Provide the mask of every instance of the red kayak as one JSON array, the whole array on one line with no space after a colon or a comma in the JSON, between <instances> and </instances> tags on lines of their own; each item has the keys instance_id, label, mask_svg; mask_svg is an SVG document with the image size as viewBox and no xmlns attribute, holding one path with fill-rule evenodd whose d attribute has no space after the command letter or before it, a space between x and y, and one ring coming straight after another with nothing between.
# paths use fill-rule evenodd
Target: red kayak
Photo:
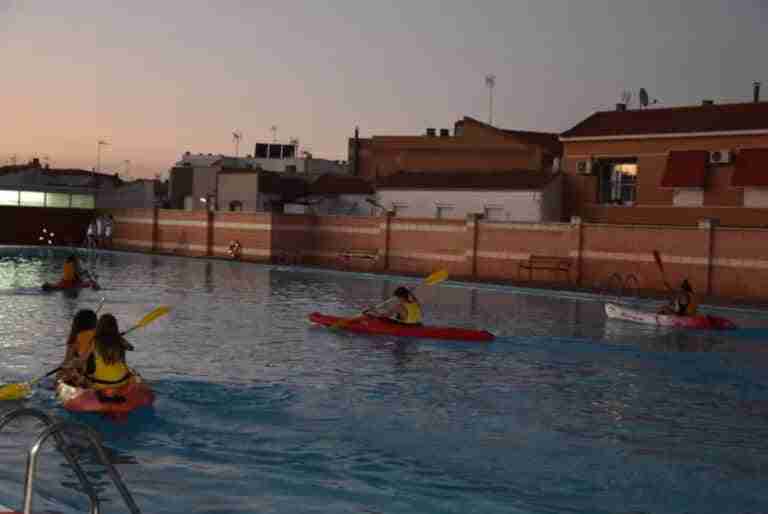
<instances>
[{"instance_id":1,"label":"red kayak","mask_svg":"<svg viewBox=\"0 0 768 514\"><path fill-rule=\"evenodd\" d=\"M653 325L684 328L708 330L726 330L738 328L733 322L727 319L715 316L707 315L684 316L661 314L642 311L626 306L608 303L606 303L605 308L606 316L610 319L616 319Z\"/></svg>"},{"instance_id":2,"label":"red kayak","mask_svg":"<svg viewBox=\"0 0 768 514\"><path fill-rule=\"evenodd\" d=\"M70 282L61 281L53 284L45 282L42 286L42 291L71 290L75 289L92 288L96 290L100 289L99 285L95 282L90 281Z\"/></svg>"},{"instance_id":3,"label":"red kayak","mask_svg":"<svg viewBox=\"0 0 768 514\"><path fill-rule=\"evenodd\" d=\"M402 324L371 316L361 316L343 324L338 327L351 332L366 334L375 334L397 336L451 340L484 342L493 340L495 336L488 331L447 327L440 327L420 325L415 326ZM326 315L316 312L309 314L309 319L314 323L330 327L349 318Z\"/></svg>"},{"instance_id":4,"label":"red kayak","mask_svg":"<svg viewBox=\"0 0 768 514\"><path fill-rule=\"evenodd\" d=\"M140 407L152 405L155 398L154 391L136 374L132 383L118 388L107 390L84 389L67 384L62 381L58 382L56 388L57 397L66 410L78 412L92 412L113 415L126 414Z\"/></svg>"}]
</instances>

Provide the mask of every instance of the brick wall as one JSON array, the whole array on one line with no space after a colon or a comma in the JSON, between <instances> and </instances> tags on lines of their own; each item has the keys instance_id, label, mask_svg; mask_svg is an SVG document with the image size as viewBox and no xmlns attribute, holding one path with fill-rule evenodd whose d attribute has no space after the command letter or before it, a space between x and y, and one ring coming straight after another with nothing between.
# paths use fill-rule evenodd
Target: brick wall
<instances>
[{"instance_id":1,"label":"brick wall","mask_svg":"<svg viewBox=\"0 0 768 514\"><path fill-rule=\"evenodd\" d=\"M731 177L734 171L734 164L715 166L708 168L702 207L673 207L673 189L659 187L666 169L668 153L672 151L695 150L727 150L736 151L747 148L768 148L768 136L763 135L695 137L564 142L565 200L566 217L579 216L588 222L693 225L700 219L707 217L719 218L722 225L763 227L768 225L768 209L743 209L743 189L731 187ZM616 159L636 157L638 166L636 206L613 207L597 204L597 175L578 175L576 162L593 159Z\"/></svg>"},{"instance_id":2,"label":"brick wall","mask_svg":"<svg viewBox=\"0 0 768 514\"><path fill-rule=\"evenodd\" d=\"M453 277L527 282L528 272L519 275L519 264L533 255L566 257L572 260L570 280L573 284L590 287L605 283L612 273L635 274L641 288L663 290L663 281L652 255L653 249L661 252L667 278L673 285L688 277L697 291L721 296L768 300L768 260L763 249L768 248L768 229L735 229L702 223L695 226L616 225L574 222L570 223L506 223L478 221L472 215L465 220L414 219L391 217L364 217L285 215L253 213L136 210L115 210L115 245L120 248L146 250L153 248L167 253L226 256L230 241L237 240L243 245L243 260L311 264L351 269L426 274L445 267ZM532 284L566 280L563 275L543 270L534 272ZM375 259L340 258L347 251L373 255Z\"/></svg>"}]
</instances>

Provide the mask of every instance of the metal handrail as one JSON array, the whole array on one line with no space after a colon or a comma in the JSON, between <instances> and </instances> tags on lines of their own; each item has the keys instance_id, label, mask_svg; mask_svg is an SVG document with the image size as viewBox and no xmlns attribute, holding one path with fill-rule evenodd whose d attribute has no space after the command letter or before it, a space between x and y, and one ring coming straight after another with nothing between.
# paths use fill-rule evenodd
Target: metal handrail
<instances>
[{"instance_id":1,"label":"metal handrail","mask_svg":"<svg viewBox=\"0 0 768 514\"><path fill-rule=\"evenodd\" d=\"M90 510L91 514L100 514L100 504L97 493L88 479L84 471L67 447L68 446L61 433L57 431L54 434L58 448L61 452L74 471L85 493L89 498L91 505ZM13 420L24 417L30 417L38 419L49 428L57 424L53 417L42 411L32 408L20 408L0 417L0 432Z\"/></svg>"},{"instance_id":2,"label":"metal handrail","mask_svg":"<svg viewBox=\"0 0 768 514\"><path fill-rule=\"evenodd\" d=\"M37 466L38 454L43 444L49 437L66 432L74 432L86 438L95 451L101 462L105 467L128 508L132 514L141 514L140 510L127 489L116 469L109 460L100 441L99 435L91 428L83 424L67 422L60 422L48 427L42 432L29 450L25 483L24 508L24 514L31 514L33 491L33 484ZM93 495L92 502L92 514L99 514L98 498Z\"/></svg>"}]
</instances>

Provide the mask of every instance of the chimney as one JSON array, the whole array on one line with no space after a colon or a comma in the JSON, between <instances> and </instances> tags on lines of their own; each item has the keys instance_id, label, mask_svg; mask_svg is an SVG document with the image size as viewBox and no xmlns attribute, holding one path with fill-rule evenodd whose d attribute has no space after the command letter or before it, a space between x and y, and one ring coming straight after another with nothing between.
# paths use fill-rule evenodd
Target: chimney
<instances>
[{"instance_id":1,"label":"chimney","mask_svg":"<svg viewBox=\"0 0 768 514\"><path fill-rule=\"evenodd\" d=\"M714 101L710 99L706 99L702 100L702 105L705 106L709 106L714 105Z\"/></svg>"},{"instance_id":2,"label":"chimney","mask_svg":"<svg viewBox=\"0 0 768 514\"><path fill-rule=\"evenodd\" d=\"M760 92L761 82L757 81L753 82L753 101L756 103L760 102Z\"/></svg>"},{"instance_id":3,"label":"chimney","mask_svg":"<svg viewBox=\"0 0 768 514\"><path fill-rule=\"evenodd\" d=\"M436 129L434 128L427 128L426 131L426 135L429 137L435 137L436 135Z\"/></svg>"},{"instance_id":4,"label":"chimney","mask_svg":"<svg viewBox=\"0 0 768 514\"><path fill-rule=\"evenodd\" d=\"M450 137L450 130L446 128L441 128L440 131L440 137Z\"/></svg>"},{"instance_id":5,"label":"chimney","mask_svg":"<svg viewBox=\"0 0 768 514\"><path fill-rule=\"evenodd\" d=\"M617 103L616 106L616 111L621 112L623 112L627 110L627 105L624 103Z\"/></svg>"}]
</instances>

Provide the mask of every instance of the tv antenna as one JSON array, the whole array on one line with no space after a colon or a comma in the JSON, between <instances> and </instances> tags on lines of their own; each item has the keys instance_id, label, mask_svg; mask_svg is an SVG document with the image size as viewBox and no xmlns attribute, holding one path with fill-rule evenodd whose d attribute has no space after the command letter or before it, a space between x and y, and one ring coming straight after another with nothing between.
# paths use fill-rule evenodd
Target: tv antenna
<instances>
[{"instance_id":1,"label":"tv antenna","mask_svg":"<svg viewBox=\"0 0 768 514\"><path fill-rule=\"evenodd\" d=\"M628 90L624 90L621 94L621 102L627 106L629 106L630 103L632 98L632 92Z\"/></svg>"},{"instance_id":2,"label":"tv antenna","mask_svg":"<svg viewBox=\"0 0 768 514\"><path fill-rule=\"evenodd\" d=\"M278 128L276 125L272 125L270 129L270 130L272 133L273 143L276 143L277 141L277 132Z\"/></svg>"},{"instance_id":3,"label":"tv antenna","mask_svg":"<svg viewBox=\"0 0 768 514\"><path fill-rule=\"evenodd\" d=\"M485 84L487 88L488 86L489 92L489 120L488 124L492 126L493 120L493 90L495 86L496 78L495 74L488 74L485 78Z\"/></svg>"},{"instance_id":4,"label":"tv antenna","mask_svg":"<svg viewBox=\"0 0 768 514\"><path fill-rule=\"evenodd\" d=\"M238 158L239 156L239 145L242 138L242 132L238 130L236 130L232 132L233 141L235 145L235 157Z\"/></svg>"}]
</instances>

